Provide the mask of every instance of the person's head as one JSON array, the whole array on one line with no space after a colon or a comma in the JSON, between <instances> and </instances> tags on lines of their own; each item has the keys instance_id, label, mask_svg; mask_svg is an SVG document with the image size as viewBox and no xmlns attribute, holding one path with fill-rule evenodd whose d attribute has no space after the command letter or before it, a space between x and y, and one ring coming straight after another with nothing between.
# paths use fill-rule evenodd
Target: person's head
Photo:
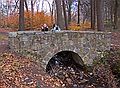
<instances>
[{"instance_id":1,"label":"person's head","mask_svg":"<svg viewBox=\"0 0 120 88\"><path fill-rule=\"evenodd\" d=\"M47 24L44 24L43 27L47 27Z\"/></svg>"}]
</instances>

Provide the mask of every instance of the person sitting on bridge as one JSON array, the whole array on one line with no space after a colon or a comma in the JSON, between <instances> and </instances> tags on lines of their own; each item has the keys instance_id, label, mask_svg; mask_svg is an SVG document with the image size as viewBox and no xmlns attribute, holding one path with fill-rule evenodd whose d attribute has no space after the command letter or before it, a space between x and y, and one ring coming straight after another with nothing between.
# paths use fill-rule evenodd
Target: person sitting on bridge
<instances>
[{"instance_id":1,"label":"person sitting on bridge","mask_svg":"<svg viewBox=\"0 0 120 88\"><path fill-rule=\"evenodd\" d=\"M42 28L42 31L48 31L48 27L45 23Z\"/></svg>"},{"instance_id":2,"label":"person sitting on bridge","mask_svg":"<svg viewBox=\"0 0 120 88\"><path fill-rule=\"evenodd\" d=\"M55 24L53 24L53 29L52 27L51 31L56 32L57 32L61 31L60 27Z\"/></svg>"}]
</instances>

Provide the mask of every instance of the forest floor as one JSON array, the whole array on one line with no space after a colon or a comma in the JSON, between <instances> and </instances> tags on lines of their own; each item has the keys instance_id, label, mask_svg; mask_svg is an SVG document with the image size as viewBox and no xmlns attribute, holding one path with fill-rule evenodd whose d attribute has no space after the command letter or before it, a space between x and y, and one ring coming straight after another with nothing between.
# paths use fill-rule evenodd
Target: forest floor
<instances>
[{"instance_id":1,"label":"forest floor","mask_svg":"<svg viewBox=\"0 0 120 88\"><path fill-rule=\"evenodd\" d=\"M56 77L51 77L47 74L43 72L43 71L37 63L33 61L29 58L23 57L15 53L13 53L9 51L8 42L8 32L10 31L6 31L2 29L0 29L0 63L0 88L62 88L60 87L64 88L98 88L94 86L98 84L92 83L94 84L89 83L89 85L85 84L92 78L88 78L89 75L86 73L81 72L79 73L70 73L72 72L71 70L72 68L64 68L64 67L59 71L63 71L65 78L63 79L59 79ZM112 35L112 39L111 43L112 43L111 47L115 49L120 49L120 34L118 31L117 33L113 32ZM83 79L80 81L77 82L80 83L79 87L77 83L73 81L75 77L75 79L79 76L77 75L83 75L84 79ZM75 76L70 76L70 75L74 75ZM93 81L96 78L92 79ZM102 87L100 88L104 88L106 87ZM64 70L66 69L66 71ZM68 73L69 71L69 75ZM59 74L58 72L57 74ZM65 83L64 81L65 79ZM69 84L70 83L72 84ZM88 86L85 86L86 85Z\"/></svg>"}]
</instances>

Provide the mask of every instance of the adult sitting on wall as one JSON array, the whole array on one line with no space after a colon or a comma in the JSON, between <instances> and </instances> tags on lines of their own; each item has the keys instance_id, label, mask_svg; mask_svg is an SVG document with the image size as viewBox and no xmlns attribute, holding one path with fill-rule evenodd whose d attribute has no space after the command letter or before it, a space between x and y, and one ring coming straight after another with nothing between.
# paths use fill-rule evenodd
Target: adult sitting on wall
<instances>
[{"instance_id":1,"label":"adult sitting on wall","mask_svg":"<svg viewBox=\"0 0 120 88\"><path fill-rule=\"evenodd\" d=\"M45 23L42 28L42 31L48 31L48 27Z\"/></svg>"},{"instance_id":2,"label":"adult sitting on wall","mask_svg":"<svg viewBox=\"0 0 120 88\"><path fill-rule=\"evenodd\" d=\"M52 27L51 31L56 32L57 32L61 31L60 27L55 24L53 24L53 29Z\"/></svg>"}]
</instances>

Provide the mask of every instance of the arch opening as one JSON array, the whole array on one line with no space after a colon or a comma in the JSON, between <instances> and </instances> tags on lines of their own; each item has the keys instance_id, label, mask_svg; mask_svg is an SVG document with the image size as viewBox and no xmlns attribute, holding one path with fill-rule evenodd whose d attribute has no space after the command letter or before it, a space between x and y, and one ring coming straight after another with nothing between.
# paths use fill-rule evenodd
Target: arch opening
<instances>
[{"instance_id":1,"label":"arch opening","mask_svg":"<svg viewBox=\"0 0 120 88\"><path fill-rule=\"evenodd\" d=\"M77 69L84 70L84 63L81 57L76 53L72 51L62 51L60 52L59 52L52 57L49 61L46 67L46 72L49 73L55 66L64 67L62 66L67 67L72 67L73 69Z\"/></svg>"}]
</instances>

